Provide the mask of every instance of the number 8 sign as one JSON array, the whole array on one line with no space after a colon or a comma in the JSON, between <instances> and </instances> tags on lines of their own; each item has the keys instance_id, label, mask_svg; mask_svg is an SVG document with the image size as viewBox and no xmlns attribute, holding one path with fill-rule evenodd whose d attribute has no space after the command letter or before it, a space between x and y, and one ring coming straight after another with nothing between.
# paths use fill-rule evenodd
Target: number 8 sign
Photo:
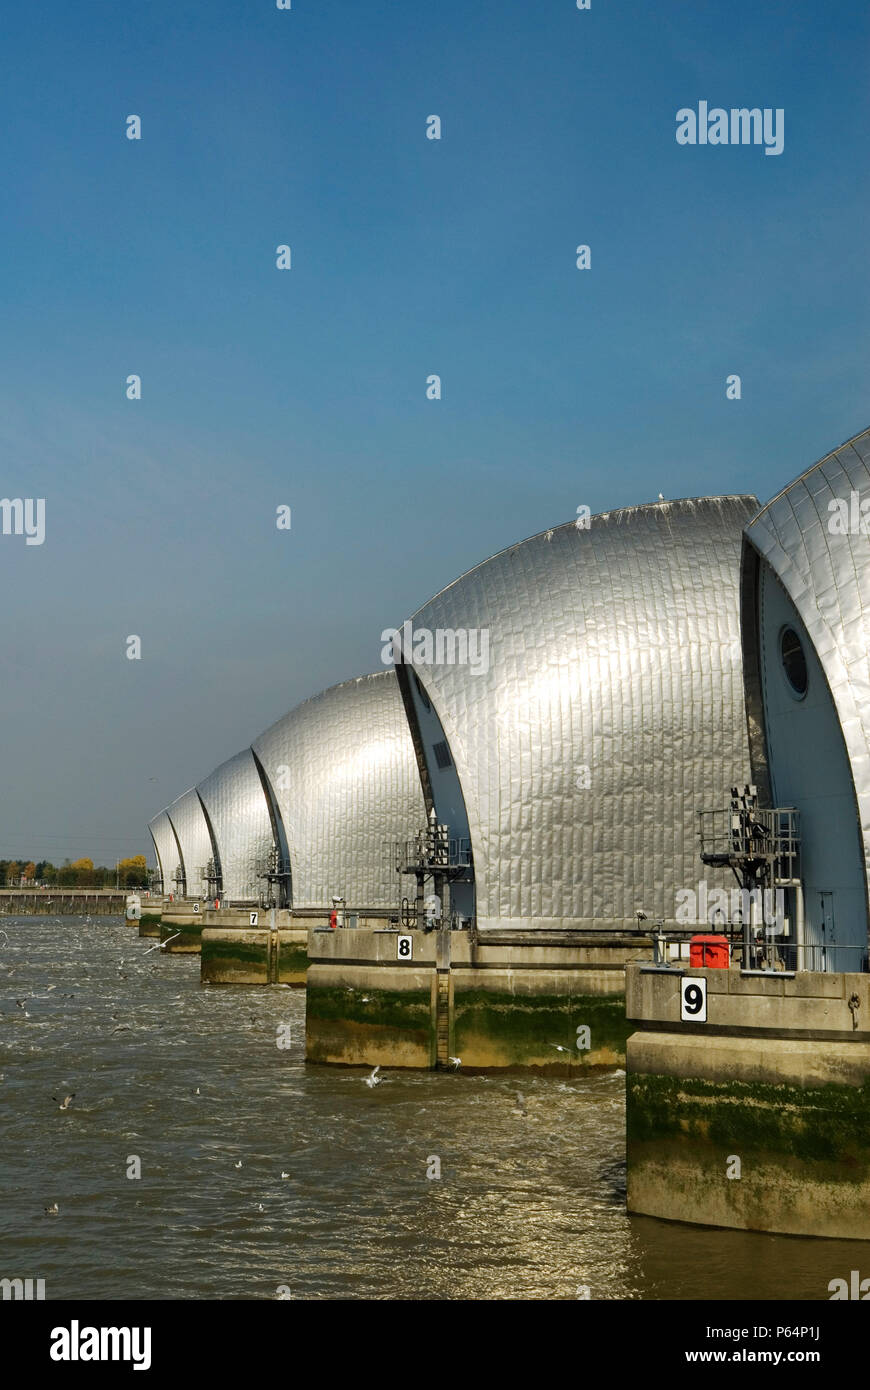
<instances>
[{"instance_id":1,"label":"number 8 sign","mask_svg":"<svg viewBox=\"0 0 870 1390\"><path fill-rule=\"evenodd\" d=\"M413 937L409 934L400 934L397 938L397 958L403 960L409 960L413 958Z\"/></svg>"},{"instance_id":2,"label":"number 8 sign","mask_svg":"<svg viewBox=\"0 0 870 1390\"><path fill-rule=\"evenodd\" d=\"M689 976L681 978L680 1013L680 1021L701 1022L707 1022L707 981L705 977L693 977Z\"/></svg>"}]
</instances>

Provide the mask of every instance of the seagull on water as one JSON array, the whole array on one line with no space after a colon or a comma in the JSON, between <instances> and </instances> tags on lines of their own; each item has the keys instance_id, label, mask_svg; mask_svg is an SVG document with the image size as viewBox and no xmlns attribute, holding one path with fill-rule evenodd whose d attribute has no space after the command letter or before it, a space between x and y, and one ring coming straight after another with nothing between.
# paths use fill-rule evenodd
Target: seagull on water
<instances>
[{"instance_id":1,"label":"seagull on water","mask_svg":"<svg viewBox=\"0 0 870 1390\"><path fill-rule=\"evenodd\" d=\"M290 1174L288 1172L282 1171L281 1174L281 1178L284 1179L288 1179L290 1178Z\"/></svg>"},{"instance_id":2,"label":"seagull on water","mask_svg":"<svg viewBox=\"0 0 870 1390\"><path fill-rule=\"evenodd\" d=\"M60 1110L67 1110L70 1106L72 1101L75 1097L75 1092L65 1096L61 1103L56 1096L52 1096L53 1100L58 1103Z\"/></svg>"},{"instance_id":3,"label":"seagull on water","mask_svg":"<svg viewBox=\"0 0 870 1390\"><path fill-rule=\"evenodd\" d=\"M59 1209L57 1203L55 1203L50 1206L44 1208L44 1213L49 1216L59 1214Z\"/></svg>"},{"instance_id":4,"label":"seagull on water","mask_svg":"<svg viewBox=\"0 0 870 1390\"><path fill-rule=\"evenodd\" d=\"M374 1067L369 1077L365 1078L365 1083L369 1088L373 1088L381 1083L381 1078L377 1075L380 1070L380 1065Z\"/></svg>"},{"instance_id":5,"label":"seagull on water","mask_svg":"<svg viewBox=\"0 0 870 1390\"><path fill-rule=\"evenodd\" d=\"M195 1091L195 1095L200 1095L200 1089L198 1086Z\"/></svg>"},{"instance_id":6,"label":"seagull on water","mask_svg":"<svg viewBox=\"0 0 870 1390\"><path fill-rule=\"evenodd\" d=\"M512 1109L511 1114L519 1116L526 1117L525 1098L521 1093L517 1093L517 1108Z\"/></svg>"},{"instance_id":7,"label":"seagull on water","mask_svg":"<svg viewBox=\"0 0 870 1390\"><path fill-rule=\"evenodd\" d=\"M241 1169L243 1165L241 1161L237 1161L233 1166L237 1169Z\"/></svg>"}]
</instances>

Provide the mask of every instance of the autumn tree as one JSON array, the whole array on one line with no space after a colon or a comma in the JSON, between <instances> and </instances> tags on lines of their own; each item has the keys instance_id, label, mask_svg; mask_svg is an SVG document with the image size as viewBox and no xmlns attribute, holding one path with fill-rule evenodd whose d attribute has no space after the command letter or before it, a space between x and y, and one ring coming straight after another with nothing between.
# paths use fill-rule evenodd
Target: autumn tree
<instances>
[{"instance_id":1,"label":"autumn tree","mask_svg":"<svg viewBox=\"0 0 870 1390\"><path fill-rule=\"evenodd\" d=\"M145 855L137 855L127 858L121 859L118 864L118 883L129 888L147 884L147 867Z\"/></svg>"}]
</instances>

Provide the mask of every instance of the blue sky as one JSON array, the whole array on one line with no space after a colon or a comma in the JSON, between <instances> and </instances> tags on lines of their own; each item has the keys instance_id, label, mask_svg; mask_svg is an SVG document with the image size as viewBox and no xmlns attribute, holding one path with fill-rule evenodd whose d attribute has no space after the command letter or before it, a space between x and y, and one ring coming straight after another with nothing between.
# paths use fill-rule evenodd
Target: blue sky
<instances>
[{"instance_id":1,"label":"blue sky","mask_svg":"<svg viewBox=\"0 0 870 1390\"><path fill-rule=\"evenodd\" d=\"M749 490L765 500L820 455L870 423L867 262L870 11L862 4L593 2L581 13L572 0L298 0L284 13L270 0L47 3L3 14L0 420L4 496L46 497L46 543L0 536L5 727L0 853L114 856L147 848L146 820L303 697L379 665L380 634L481 558L591 506L593 511L657 498ZM675 112L698 104L784 108L785 151L771 158L758 147L679 147ZM740 373L743 399L726 401L725 377ZM442 375L443 400L426 401L428 374ZM293 270L276 270L275 247L292 246ZM142 637L142 661L125 659L126 635ZM142 401L124 398L129 373L142 376ZM577 244L592 246L592 270L575 269ZM275 529L277 505L292 506L292 531ZM427 115L442 118L442 141L425 139ZM126 140L125 119L142 117L142 141Z\"/></svg>"}]
</instances>

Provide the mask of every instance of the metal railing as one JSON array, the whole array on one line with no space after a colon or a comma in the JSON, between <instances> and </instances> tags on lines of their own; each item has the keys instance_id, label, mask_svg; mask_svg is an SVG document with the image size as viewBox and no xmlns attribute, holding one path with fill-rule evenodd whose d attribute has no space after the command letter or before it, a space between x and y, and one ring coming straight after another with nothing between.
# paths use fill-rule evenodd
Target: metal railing
<instances>
[{"instance_id":1,"label":"metal railing","mask_svg":"<svg viewBox=\"0 0 870 1390\"><path fill-rule=\"evenodd\" d=\"M867 945L849 945L832 942L798 942L787 937L779 939L754 931L749 944L749 959L744 961L745 947L744 928L742 923L698 924L688 929L674 931L657 926L652 929L654 941L654 963L675 966L680 962L687 963L688 953L672 954L672 947L686 947L695 935L721 935L727 939L731 964L739 964L742 973L776 974L781 973L868 973L870 969L870 956Z\"/></svg>"},{"instance_id":2,"label":"metal railing","mask_svg":"<svg viewBox=\"0 0 870 1390\"><path fill-rule=\"evenodd\" d=\"M385 850L392 859L395 870L402 873L410 866L421 865L446 870L472 867L471 841L469 837L451 837L429 842L427 832L422 832L420 836L409 840L392 842Z\"/></svg>"},{"instance_id":3,"label":"metal railing","mask_svg":"<svg viewBox=\"0 0 870 1390\"><path fill-rule=\"evenodd\" d=\"M769 864L773 883L796 883L800 876L800 814L795 808L787 808L739 810L732 808L698 812L700 852L703 862L740 865L765 861Z\"/></svg>"}]
</instances>

